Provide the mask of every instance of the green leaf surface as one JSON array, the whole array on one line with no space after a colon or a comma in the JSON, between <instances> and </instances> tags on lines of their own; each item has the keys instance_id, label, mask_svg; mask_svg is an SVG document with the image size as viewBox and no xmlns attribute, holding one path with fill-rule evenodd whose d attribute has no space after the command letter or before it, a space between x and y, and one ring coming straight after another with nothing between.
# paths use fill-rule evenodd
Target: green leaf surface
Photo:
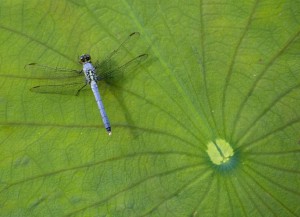
<instances>
[{"instance_id":1,"label":"green leaf surface","mask_svg":"<svg viewBox=\"0 0 300 217\"><path fill-rule=\"evenodd\" d=\"M300 65L300 2L293 0L245 0L137 1L71 0L67 1L1 0L0 5L0 150L0 216L125 216L190 216L300 216ZM51 94L39 94L28 91L33 86L68 82L70 78L54 80L32 75L24 70L24 65L35 62L56 67L82 69L77 58L83 53L90 53L94 60L102 60L122 42L134 30L142 33L139 39L126 53L126 58L132 58L136 55L148 52L149 58L134 69L108 84L98 84L104 104L112 125L112 137L106 135L92 92L88 90L77 96Z\"/></svg>"}]
</instances>

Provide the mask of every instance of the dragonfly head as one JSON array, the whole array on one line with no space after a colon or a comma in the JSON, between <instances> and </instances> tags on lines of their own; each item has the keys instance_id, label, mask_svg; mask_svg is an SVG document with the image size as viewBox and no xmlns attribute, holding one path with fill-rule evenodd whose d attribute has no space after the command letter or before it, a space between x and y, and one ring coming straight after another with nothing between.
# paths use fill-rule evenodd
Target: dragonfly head
<instances>
[{"instance_id":1,"label":"dragonfly head","mask_svg":"<svg viewBox=\"0 0 300 217\"><path fill-rule=\"evenodd\" d=\"M84 54L80 56L80 62L82 63L91 62L91 56L88 54Z\"/></svg>"}]
</instances>

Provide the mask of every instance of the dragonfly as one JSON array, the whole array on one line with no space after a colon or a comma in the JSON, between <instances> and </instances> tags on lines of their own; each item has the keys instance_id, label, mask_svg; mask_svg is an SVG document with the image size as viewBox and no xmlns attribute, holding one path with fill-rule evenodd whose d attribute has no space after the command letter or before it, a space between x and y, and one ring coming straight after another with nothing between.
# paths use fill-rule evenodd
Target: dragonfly
<instances>
[{"instance_id":1,"label":"dragonfly","mask_svg":"<svg viewBox=\"0 0 300 217\"><path fill-rule=\"evenodd\" d=\"M37 72L39 77L47 76L45 78L58 79L76 79L84 74L84 83L83 80L75 82L62 84L42 85L32 87L30 91L39 93L54 94L72 94L78 96L79 94L85 87L90 86L94 95L104 126L109 136L112 134L111 125L104 106L97 84L100 81L108 81L113 78L118 74L122 73L128 70L128 68L136 66L146 59L148 58L148 54L144 53L137 56L124 63L119 66L116 66L117 56L121 57L126 55L130 49L130 45L136 41L140 34L139 32L133 32L114 50L101 62L97 60L95 64L92 63L90 54L84 54L79 57L79 62L83 65L81 70L53 67L36 63L30 63L24 66L26 71L30 71L34 76Z\"/></svg>"}]
</instances>

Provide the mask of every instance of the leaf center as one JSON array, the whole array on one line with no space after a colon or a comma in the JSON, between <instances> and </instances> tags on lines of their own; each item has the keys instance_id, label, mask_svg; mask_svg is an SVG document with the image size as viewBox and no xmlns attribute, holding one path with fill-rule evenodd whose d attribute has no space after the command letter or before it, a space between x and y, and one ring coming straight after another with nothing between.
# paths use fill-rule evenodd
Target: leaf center
<instances>
[{"instance_id":1,"label":"leaf center","mask_svg":"<svg viewBox=\"0 0 300 217\"><path fill-rule=\"evenodd\" d=\"M219 165L225 164L229 163L234 154L234 152L232 148L229 143L222 139L218 139L214 141L210 141L207 145L207 152L210 158L210 159L214 164Z\"/></svg>"}]
</instances>

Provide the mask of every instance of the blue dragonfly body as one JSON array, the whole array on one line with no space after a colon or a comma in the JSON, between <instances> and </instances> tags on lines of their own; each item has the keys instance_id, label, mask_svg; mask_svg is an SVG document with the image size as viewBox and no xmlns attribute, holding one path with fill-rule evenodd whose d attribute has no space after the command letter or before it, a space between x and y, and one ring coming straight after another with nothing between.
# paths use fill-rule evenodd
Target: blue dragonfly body
<instances>
[{"instance_id":1,"label":"blue dragonfly body","mask_svg":"<svg viewBox=\"0 0 300 217\"><path fill-rule=\"evenodd\" d=\"M110 123L104 107L98 87L97 82L104 80L108 80L114 77L118 73L123 72L130 66L138 64L149 56L146 54L142 54L128 61L124 64L113 68L109 68L105 71L101 70L104 65L109 65L112 60L114 56L117 56L122 48L126 48L126 46L129 42L133 42L137 39L140 34L137 32L133 32L123 41L119 47L115 50L102 62L96 62L95 66L92 63L90 54L84 54L80 56L80 62L82 65L82 70L68 69L48 66L35 63L31 63L25 66L25 70L37 73L45 72L43 74L51 77L64 78L72 78L84 74L85 78L85 83L79 82L75 82L64 84L42 85L33 87L30 89L32 92L54 94L64 94L71 93L67 90L71 90L74 95L79 95L80 91L88 85L90 86L93 92L99 110L101 115L104 126L110 136L112 132ZM97 73L97 69L101 71L100 73Z\"/></svg>"}]
</instances>

